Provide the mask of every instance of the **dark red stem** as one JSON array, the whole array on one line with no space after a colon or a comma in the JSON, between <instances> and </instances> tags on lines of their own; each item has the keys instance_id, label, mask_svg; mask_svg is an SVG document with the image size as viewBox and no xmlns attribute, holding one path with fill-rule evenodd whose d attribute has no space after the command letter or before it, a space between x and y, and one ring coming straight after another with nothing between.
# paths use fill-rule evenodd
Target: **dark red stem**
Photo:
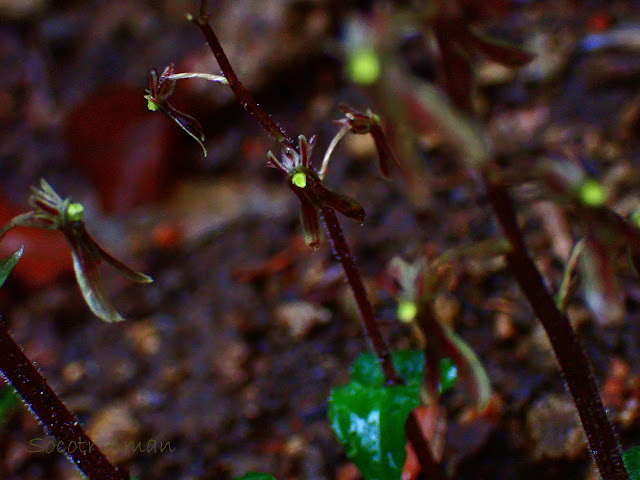
<instances>
[{"instance_id":1,"label":"dark red stem","mask_svg":"<svg viewBox=\"0 0 640 480\"><path fill-rule=\"evenodd\" d=\"M513 247L506 257L509 267L516 280L546 331L577 409L589 443L590 449L603 480L629 480L629 476L624 466L620 449L612 426L606 414L597 384L591 370L589 362L567 317L560 312L551 295L546 288L542 277L527 251L522 232L518 224L512 199L505 187L492 184L485 176L484 182L488 197L505 235Z\"/></svg>"},{"instance_id":2,"label":"dark red stem","mask_svg":"<svg viewBox=\"0 0 640 480\"><path fill-rule=\"evenodd\" d=\"M293 141L284 131L256 101L253 96L243 85L239 80L232 67L217 37L209 24L209 16L206 12L206 1L202 0L200 12L198 18L193 18L193 22L201 31L208 43L230 87L239 100L243 107L252 114L265 130L280 143L295 150L296 147Z\"/></svg>"},{"instance_id":3,"label":"dark red stem","mask_svg":"<svg viewBox=\"0 0 640 480\"><path fill-rule=\"evenodd\" d=\"M328 207L322 207L321 211L330 240L336 257L340 260L348 282L356 300L360 313L364 329L373 346L387 383L391 385L404 383L398 375L393 365L390 349L382 333L365 289L360 271L356 264L334 210ZM428 440L424 437L417 418L413 411L408 417L405 427L407 436L417 455L426 478L433 480L440 480L444 478L442 473L433 455Z\"/></svg>"},{"instance_id":4,"label":"dark red stem","mask_svg":"<svg viewBox=\"0 0 640 480\"><path fill-rule=\"evenodd\" d=\"M49 386L44 378L26 356L20 347L12 338L3 322L0 320L0 369L5 378L15 389L35 416L39 419L49 434L53 435L57 439L61 449L73 443L74 447L73 452L65 452L67 456L89 480L129 480L128 473L113 466L105 456L85 433L78 421Z\"/></svg>"}]
</instances>

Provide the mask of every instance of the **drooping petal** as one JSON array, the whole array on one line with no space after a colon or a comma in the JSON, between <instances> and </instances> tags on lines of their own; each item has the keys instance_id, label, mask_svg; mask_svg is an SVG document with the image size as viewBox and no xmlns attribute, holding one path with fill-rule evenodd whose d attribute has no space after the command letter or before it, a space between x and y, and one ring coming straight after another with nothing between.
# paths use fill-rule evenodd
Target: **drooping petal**
<instances>
[{"instance_id":1,"label":"drooping petal","mask_svg":"<svg viewBox=\"0 0 640 480\"><path fill-rule=\"evenodd\" d=\"M160 110L170 118L184 131L198 143L202 149L205 157L208 155L204 145L205 137L202 127L196 119L172 106L169 102L160 100L151 94L144 96L148 103L149 110L154 111Z\"/></svg>"},{"instance_id":2,"label":"drooping petal","mask_svg":"<svg viewBox=\"0 0 640 480\"><path fill-rule=\"evenodd\" d=\"M117 322L125 320L117 311L106 293L98 268L101 261L101 255L95 244L89 236L82 222L74 222L65 226L62 230L71 247L73 263L76 278L82 294L87 304L95 315L107 322Z\"/></svg>"},{"instance_id":3,"label":"drooping petal","mask_svg":"<svg viewBox=\"0 0 640 480\"><path fill-rule=\"evenodd\" d=\"M320 233L320 225L317 211L310 201L300 199L300 216L305 242L310 248L316 249L319 247L321 238Z\"/></svg>"},{"instance_id":4,"label":"drooping petal","mask_svg":"<svg viewBox=\"0 0 640 480\"><path fill-rule=\"evenodd\" d=\"M347 196L326 188L316 173L310 169L299 170L305 174L305 185L304 189L295 190L298 187L291 186L298 195L305 195L316 208L329 207L346 216L357 220L363 222L366 215L364 210L358 202Z\"/></svg>"},{"instance_id":5,"label":"drooping petal","mask_svg":"<svg viewBox=\"0 0 640 480\"><path fill-rule=\"evenodd\" d=\"M605 326L621 324L624 316L624 304L622 295L620 291L611 258L610 248L596 236L587 231L585 238L585 248L582 254L580 263L582 276L582 284L587 304L598 323Z\"/></svg>"},{"instance_id":6,"label":"drooping petal","mask_svg":"<svg viewBox=\"0 0 640 480\"><path fill-rule=\"evenodd\" d=\"M204 145L205 137L203 129L199 122L193 117L185 113L178 110L166 102L162 109L169 117L177 123L179 127L183 130L199 144L203 151L205 158L207 155L207 151Z\"/></svg>"},{"instance_id":7,"label":"drooping petal","mask_svg":"<svg viewBox=\"0 0 640 480\"><path fill-rule=\"evenodd\" d=\"M139 283L150 283L154 281L150 276L134 270L112 256L98 245L87 233L89 240L94 243L95 247L99 252L102 258L108 263L119 271L123 276L132 281Z\"/></svg>"},{"instance_id":8,"label":"drooping petal","mask_svg":"<svg viewBox=\"0 0 640 480\"><path fill-rule=\"evenodd\" d=\"M443 346L445 355L451 359L457 368L458 378L472 397L477 407L481 411L485 409L489 402L491 395L491 384L488 376L479 358L467 343L451 329L443 327L443 331L447 340Z\"/></svg>"},{"instance_id":9,"label":"drooping petal","mask_svg":"<svg viewBox=\"0 0 640 480\"><path fill-rule=\"evenodd\" d=\"M318 197L323 205L325 205L350 218L357 220L361 223L365 221L366 214L362 206L355 200L347 196L329 189L319 183L316 188L317 189Z\"/></svg>"},{"instance_id":10,"label":"drooping petal","mask_svg":"<svg viewBox=\"0 0 640 480\"><path fill-rule=\"evenodd\" d=\"M384 178L389 179L390 177L390 164L393 163L400 168L400 164L392 149L390 144L382 128L378 123L375 123L371 126L370 133L374 141L378 157L378 166L380 171Z\"/></svg>"},{"instance_id":11,"label":"drooping petal","mask_svg":"<svg viewBox=\"0 0 640 480\"><path fill-rule=\"evenodd\" d=\"M300 216L305 242L307 246L313 249L319 248L321 238L319 217L317 209L308 197L303 189L290 183L290 187L297 196L300 202Z\"/></svg>"},{"instance_id":12,"label":"drooping petal","mask_svg":"<svg viewBox=\"0 0 640 480\"><path fill-rule=\"evenodd\" d=\"M427 349L433 349L436 356L449 358L457 368L458 379L473 400L479 410L483 410L489 402L491 394L491 385L487 374L479 358L467 343L450 328L441 324L432 313L427 315L430 310L430 305L422 305L420 309L422 313L418 317L421 329L427 338L429 343Z\"/></svg>"}]
</instances>

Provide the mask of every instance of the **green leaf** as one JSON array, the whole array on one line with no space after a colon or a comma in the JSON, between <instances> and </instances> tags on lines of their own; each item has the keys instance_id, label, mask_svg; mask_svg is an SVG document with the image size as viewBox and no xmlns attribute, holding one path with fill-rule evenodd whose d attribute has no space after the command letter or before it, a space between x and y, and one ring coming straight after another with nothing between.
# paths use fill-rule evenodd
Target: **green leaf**
<instances>
[{"instance_id":1,"label":"green leaf","mask_svg":"<svg viewBox=\"0 0 640 480\"><path fill-rule=\"evenodd\" d=\"M246 474L241 477L237 477L233 480L275 480L275 478L269 474L265 474L261 473L252 472Z\"/></svg>"},{"instance_id":2,"label":"green leaf","mask_svg":"<svg viewBox=\"0 0 640 480\"><path fill-rule=\"evenodd\" d=\"M629 473L629 477L633 480L640 480L640 447L633 447L622 454L622 461L625 467Z\"/></svg>"},{"instance_id":3,"label":"green leaf","mask_svg":"<svg viewBox=\"0 0 640 480\"><path fill-rule=\"evenodd\" d=\"M6 280L10 272L20 259L22 255L24 246L17 251L12 256L5 259L0 259L0 286L2 286Z\"/></svg>"},{"instance_id":4,"label":"green leaf","mask_svg":"<svg viewBox=\"0 0 640 480\"><path fill-rule=\"evenodd\" d=\"M640 447L635 447L623 453L623 462L626 468L629 473L631 480L640 480Z\"/></svg>"},{"instance_id":5,"label":"green leaf","mask_svg":"<svg viewBox=\"0 0 640 480\"><path fill-rule=\"evenodd\" d=\"M393 352L392 357L393 363L400 376L410 385L422 385L424 372L424 352L417 350L403 350ZM377 357L372 353L367 352L360 355L354 362L351 368L351 379L366 386L377 387L382 387L384 384L384 378ZM457 377L457 369L450 359L444 358L440 363L440 391L445 392L452 388L456 381Z\"/></svg>"},{"instance_id":6,"label":"green leaf","mask_svg":"<svg viewBox=\"0 0 640 480\"><path fill-rule=\"evenodd\" d=\"M405 423L410 412L420 404L419 395L419 385L371 387L352 381L349 385L333 389L329 401L329 410L328 414L331 426L338 440L345 450L346 454L356 465L366 480L385 480L400 479L406 456Z\"/></svg>"},{"instance_id":7,"label":"green leaf","mask_svg":"<svg viewBox=\"0 0 640 480\"><path fill-rule=\"evenodd\" d=\"M3 421L20 403L20 398L13 386L6 386L0 393L0 421Z\"/></svg>"}]
</instances>

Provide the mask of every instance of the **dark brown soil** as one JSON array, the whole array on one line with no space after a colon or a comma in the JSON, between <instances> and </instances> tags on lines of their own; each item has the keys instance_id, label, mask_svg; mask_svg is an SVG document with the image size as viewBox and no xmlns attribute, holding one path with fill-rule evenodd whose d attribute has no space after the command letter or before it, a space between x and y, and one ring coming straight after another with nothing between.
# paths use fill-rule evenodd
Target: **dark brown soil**
<instances>
[{"instance_id":1,"label":"dark brown soil","mask_svg":"<svg viewBox=\"0 0 640 480\"><path fill-rule=\"evenodd\" d=\"M177 70L219 71L197 30L183 15L194 6L182 1L37 1L22 14L11 10L24 0L0 0L0 213L2 221L25 209L29 186L45 177L59 192L85 204L87 228L105 247L155 279L152 285L132 285L105 268L106 285L127 322L109 325L93 317L83 302L65 257L59 261L50 243L60 241L53 233L38 243L25 231L1 248L4 256L19 242L26 242L25 264L0 291L0 310L16 339L99 444L114 461L142 480L225 479L254 470L271 472L279 480L353 479L325 418L329 389L347 381L349 363L367 347L354 306L326 240L317 252L301 248L297 201L275 170L264 168L267 151L277 147L221 86L198 81L179 82L176 104L198 118L206 129L208 157L167 119L147 111L143 97L149 70L175 62ZM626 167L615 205L621 206L638 192L639 135L640 11L635 1L518 2L512 15L485 25L493 31L544 48L537 71L510 76L479 60L479 101L502 165L526 169L545 156L579 159L598 179ZM495 390L492 415L475 415L459 391L443 399L449 416L444 461L455 480L595 479L579 430L554 360L532 313L499 258L462 262L441 296L442 303L460 311L450 320L483 360ZM411 259L426 251L430 256L500 235L479 185L434 133L423 131L414 157L402 160L414 180L380 178L369 144L351 140L335 152L328 185L358 199L368 213L363 226L344 218L344 227L390 339L395 347L411 346L410 334L395 318L395 300L383 290L385 265L396 255ZM211 21L240 77L289 134L318 134L317 163L336 130L340 101L377 111L395 100L353 85L344 77L340 42L347 17L370 19L373 2L268 0L215 2ZM640 444L640 289L626 269L620 277L628 308L623 326L595 325L578 289L570 302L570 317L575 320L625 447ZM19 407L0 423L0 479L70 479L77 475L63 455L32 451L49 440L27 410ZM549 213L522 188L515 190L532 251L552 289L557 290L562 276L562 239L549 234ZM408 39L393 52L407 71L433 80L436 60L417 41ZM329 321L303 325L301 332L281 314L284 305L330 313ZM594 35L628 28L625 42L595 51L587 48ZM135 452L125 442L141 442L145 452Z\"/></svg>"}]
</instances>

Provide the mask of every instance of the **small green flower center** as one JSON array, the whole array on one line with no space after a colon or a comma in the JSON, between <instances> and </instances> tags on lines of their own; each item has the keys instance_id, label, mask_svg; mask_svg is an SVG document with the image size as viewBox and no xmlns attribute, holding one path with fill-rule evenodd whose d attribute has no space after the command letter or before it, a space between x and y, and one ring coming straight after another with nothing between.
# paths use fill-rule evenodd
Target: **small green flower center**
<instances>
[{"instance_id":1,"label":"small green flower center","mask_svg":"<svg viewBox=\"0 0 640 480\"><path fill-rule=\"evenodd\" d=\"M147 106L148 110L152 111L156 111L159 110L160 107L159 107L158 103L149 96L145 96L145 97L147 100Z\"/></svg>"},{"instance_id":2,"label":"small green flower center","mask_svg":"<svg viewBox=\"0 0 640 480\"><path fill-rule=\"evenodd\" d=\"M82 220L84 210L83 206L79 203L71 203L67 208L66 213L66 217L67 221L78 221Z\"/></svg>"},{"instance_id":3,"label":"small green flower center","mask_svg":"<svg viewBox=\"0 0 640 480\"><path fill-rule=\"evenodd\" d=\"M397 316L400 321L404 323L408 323L412 322L417 314L417 306L415 302L404 300L399 302L397 309Z\"/></svg>"},{"instance_id":4,"label":"small green flower center","mask_svg":"<svg viewBox=\"0 0 640 480\"><path fill-rule=\"evenodd\" d=\"M291 180L292 184L300 188L305 188L307 183L306 173L302 172L296 172L291 178Z\"/></svg>"},{"instance_id":5,"label":"small green flower center","mask_svg":"<svg viewBox=\"0 0 640 480\"><path fill-rule=\"evenodd\" d=\"M582 202L588 206L597 207L604 204L606 197L603 187L595 179L586 179L579 188L579 197Z\"/></svg>"}]
</instances>

